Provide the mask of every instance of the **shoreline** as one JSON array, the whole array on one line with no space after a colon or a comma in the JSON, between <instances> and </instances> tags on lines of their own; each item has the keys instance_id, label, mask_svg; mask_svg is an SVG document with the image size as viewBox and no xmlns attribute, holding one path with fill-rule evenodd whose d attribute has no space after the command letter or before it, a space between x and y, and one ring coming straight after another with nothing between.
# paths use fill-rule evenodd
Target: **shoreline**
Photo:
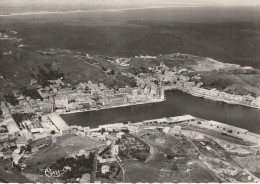
<instances>
[{"instance_id":1,"label":"shoreline","mask_svg":"<svg viewBox=\"0 0 260 184\"><path fill-rule=\"evenodd\" d=\"M197 92L197 93L191 90L185 89L186 88L181 88L177 86L168 86L163 89L166 91L179 90L194 97L207 99L213 101L217 102L221 102L232 105L238 105L242 106L256 109L260 109L260 107L253 106L245 104L240 103L235 101L229 100L228 100L214 96L210 96ZM87 109L78 110L67 112L63 112L59 113L58 111L58 114L62 115L78 113L83 112L99 111L101 110L112 109L116 108L133 106L137 105L152 104L166 101L165 91L164 94L164 98L160 100L161 99L155 100L151 100L147 102L128 103L126 104L118 105L114 105L105 107L98 109Z\"/></svg>"},{"instance_id":2,"label":"shoreline","mask_svg":"<svg viewBox=\"0 0 260 184\"><path fill-rule=\"evenodd\" d=\"M83 112L99 111L102 110L111 109L123 107L126 107L138 105L151 104L163 102L166 100L165 95L164 93L164 99L155 101L143 102L131 103L119 105L115 105L108 107L101 108L99 109L92 109L86 110L88 109L84 110L85 109L81 110L77 110L68 112L57 113L61 115L71 114Z\"/></svg>"},{"instance_id":3,"label":"shoreline","mask_svg":"<svg viewBox=\"0 0 260 184\"><path fill-rule=\"evenodd\" d=\"M167 86L165 90L179 90L190 95L195 97L202 98L210 100L217 102L223 102L227 104L235 105L239 105L242 106L256 109L260 109L260 107L255 106L251 105L244 104L240 102L232 100L227 100L227 99L216 96L212 96L200 93L199 91L194 91L194 89L187 89L183 87L173 86ZM201 89L203 89L202 87Z\"/></svg>"}]
</instances>

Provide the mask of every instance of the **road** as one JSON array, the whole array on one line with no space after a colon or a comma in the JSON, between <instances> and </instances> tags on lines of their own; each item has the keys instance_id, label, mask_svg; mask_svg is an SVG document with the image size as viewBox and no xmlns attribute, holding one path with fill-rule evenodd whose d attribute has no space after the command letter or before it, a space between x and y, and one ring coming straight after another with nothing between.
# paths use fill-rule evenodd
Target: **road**
<instances>
[{"instance_id":1,"label":"road","mask_svg":"<svg viewBox=\"0 0 260 184\"><path fill-rule=\"evenodd\" d=\"M117 161L117 162L122 170L123 174L123 183L125 183L125 170L121 164L119 160L120 160L116 154L115 157Z\"/></svg>"},{"instance_id":2,"label":"road","mask_svg":"<svg viewBox=\"0 0 260 184\"><path fill-rule=\"evenodd\" d=\"M94 183L96 179L97 165L97 151L95 154L94 161L93 166L94 164L93 169L93 170L91 174L90 183Z\"/></svg>"}]
</instances>

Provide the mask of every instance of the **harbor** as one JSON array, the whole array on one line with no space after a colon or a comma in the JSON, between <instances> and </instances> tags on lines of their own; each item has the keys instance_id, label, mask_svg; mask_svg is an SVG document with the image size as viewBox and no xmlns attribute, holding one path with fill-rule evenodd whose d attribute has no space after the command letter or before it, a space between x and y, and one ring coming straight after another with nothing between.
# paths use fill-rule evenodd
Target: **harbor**
<instances>
[{"instance_id":1,"label":"harbor","mask_svg":"<svg viewBox=\"0 0 260 184\"><path fill-rule=\"evenodd\" d=\"M107 109L96 111L81 112L77 113L61 115L64 120L70 125L88 126L92 128L97 127L100 125L119 122L127 123L129 121L133 122L138 122L149 119L154 119L164 117L169 117L182 115L187 114L205 119L217 121L227 124L246 129L254 133L260 133L260 114L258 109L254 109L238 105L228 104L221 102L217 102L210 100L202 98L195 97L191 95L185 93L179 90L165 91L165 95L166 101L159 103L145 104L132 106L115 108L111 109Z\"/></svg>"}]
</instances>

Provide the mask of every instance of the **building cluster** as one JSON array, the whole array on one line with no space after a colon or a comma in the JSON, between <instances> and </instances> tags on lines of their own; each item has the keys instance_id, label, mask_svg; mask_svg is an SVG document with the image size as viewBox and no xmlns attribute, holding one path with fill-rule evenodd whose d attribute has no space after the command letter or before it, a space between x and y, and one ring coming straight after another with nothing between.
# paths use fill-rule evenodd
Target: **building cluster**
<instances>
[{"instance_id":1,"label":"building cluster","mask_svg":"<svg viewBox=\"0 0 260 184\"><path fill-rule=\"evenodd\" d=\"M129 105L137 103L146 103L156 101L163 101L164 95L163 88L155 85L148 85L141 87L136 87L132 88L128 86L121 88L117 90L107 88L103 83L95 84L90 81L87 83L81 83L75 87L69 85L65 85L60 79L52 82L54 83L44 88L40 88L38 91L43 99L42 104L44 107L40 108L46 112L50 112L54 110L61 113L66 112L86 110L93 110L103 108L107 108L117 106L125 105Z\"/></svg>"},{"instance_id":2,"label":"building cluster","mask_svg":"<svg viewBox=\"0 0 260 184\"><path fill-rule=\"evenodd\" d=\"M125 67L129 66L129 63L127 63L131 60L128 58L117 58L114 60L114 64L115 63L118 65Z\"/></svg>"},{"instance_id":3,"label":"building cluster","mask_svg":"<svg viewBox=\"0 0 260 184\"><path fill-rule=\"evenodd\" d=\"M169 125L179 123L188 122L192 122L196 120L196 118L190 115L182 115L184 116L179 116L166 118L162 118L150 120L147 120L143 121L143 125Z\"/></svg>"},{"instance_id":4,"label":"building cluster","mask_svg":"<svg viewBox=\"0 0 260 184\"><path fill-rule=\"evenodd\" d=\"M192 71L185 68L175 68L177 67L171 68L167 67L162 61L159 66L149 67L148 68L149 72L147 73L142 73L137 76L135 76L136 81L139 86L144 86L148 84L153 84L155 85L159 83L160 84L164 86L164 89L168 90L172 89L181 88L185 88L190 89L194 87L199 87L203 85L203 83L199 81L201 78L199 74L196 76L190 77L186 75L186 74L191 72Z\"/></svg>"},{"instance_id":5,"label":"building cluster","mask_svg":"<svg viewBox=\"0 0 260 184\"><path fill-rule=\"evenodd\" d=\"M76 135L85 137L86 136L91 137L97 139L101 141L107 141L111 143L111 140L113 143L116 139L121 138L121 136L125 134L124 132L134 133L138 132L139 128L139 126L137 126L134 124L128 123L130 124L116 123L115 123L113 124L99 125L98 128L93 128L78 126L75 125L71 126L71 132L76 134Z\"/></svg>"},{"instance_id":6,"label":"building cluster","mask_svg":"<svg viewBox=\"0 0 260 184\"><path fill-rule=\"evenodd\" d=\"M33 79L30 84L32 90L28 92L34 95L30 96L24 95L23 91L14 90L12 96L12 101L1 102L1 109L2 113L0 121L0 138L3 143L0 147L3 150L7 150L10 148L14 148L21 149L22 146L27 146L31 144L31 142L36 141L42 138L54 135L57 136L73 132L74 130L77 135L95 137L101 140L105 140L109 136L107 132L103 133L89 128L71 127L66 124L66 123L56 112L60 113L81 110L92 110L102 108L107 108L117 106L160 101L164 100L164 95L163 88L153 84L132 88L128 86L117 90L113 89L108 89L103 83L95 84L90 81L87 83L81 83L74 87L64 84L61 79L49 81L49 85L44 87L37 84L37 81ZM111 129L111 126L104 125L99 127L99 129ZM116 130L124 125L119 124L114 126ZM130 130L132 131L136 131L136 127Z\"/></svg>"},{"instance_id":7,"label":"building cluster","mask_svg":"<svg viewBox=\"0 0 260 184\"><path fill-rule=\"evenodd\" d=\"M158 66L148 68L150 72L146 73L142 73L135 77L136 81L139 86L144 86L150 84L159 83L163 85L165 90L178 89L183 91L195 96L207 98L216 101L222 101L227 103L231 103L248 106L256 108L260 108L260 97L253 97L249 95L239 95L227 93L216 89L208 89L202 88L203 83L201 82L201 78L199 74L190 78L187 74L193 71L183 68L175 68L177 67L171 68L167 67L163 62Z\"/></svg>"},{"instance_id":8,"label":"building cluster","mask_svg":"<svg viewBox=\"0 0 260 184\"><path fill-rule=\"evenodd\" d=\"M218 89L207 89L195 87L191 89L190 88L189 93L193 95L210 99L217 101L223 101L227 103L231 103L243 105L252 107L256 108L260 108L260 96L255 98L249 95L239 95L231 94L217 90Z\"/></svg>"},{"instance_id":9,"label":"building cluster","mask_svg":"<svg viewBox=\"0 0 260 184\"><path fill-rule=\"evenodd\" d=\"M105 149L100 151L97 157L97 171L96 176L99 177L103 177L107 179L114 179L117 177L121 170L120 166L116 157L113 153L111 147L110 145L110 147L106 147Z\"/></svg>"},{"instance_id":10,"label":"building cluster","mask_svg":"<svg viewBox=\"0 0 260 184\"><path fill-rule=\"evenodd\" d=\"M0 38L8 38L8 35L4 33L1 33L0 31Z\"/></svg>"},{"instance_id":11,"label":"building cluster","mask_svg":"<svg viewBox=\"0 0 260 184\"><path fill-rule=\"evenodd\" d=\"M125 136L121 136L121 138L117 139L117 141L115 143L115 147L114 152L118 154L123 157L130 158L132 158L140 160L145 161L148 153L149 153L150 149L149 145L145 143L142 139L134 136L130 134L126 134Z\"/></svg>"},{"instance_id":12,"label":"building cluster","mask_svg":"<svg viewBox=\"0 0 260 184\"><path fill-rule=\"evenodd\" d=\"M2 114L0 117L0 157L3 157L5 159L15 158L16 155L26 149L27 154L31 154L37 151L47 145L51 144L51 140L50 138L53 134L58 135L62 135L62 133L66 132L65 127L60 121L59 116L55 117L55 114L50 114L49 116L45 115L41 116L37 116L37 114L20 113L14 114L11 113L11 109L5 102L1 102L1 108ZM17 116L19 118L13 118Z\"/></svg>"}]
</instances>

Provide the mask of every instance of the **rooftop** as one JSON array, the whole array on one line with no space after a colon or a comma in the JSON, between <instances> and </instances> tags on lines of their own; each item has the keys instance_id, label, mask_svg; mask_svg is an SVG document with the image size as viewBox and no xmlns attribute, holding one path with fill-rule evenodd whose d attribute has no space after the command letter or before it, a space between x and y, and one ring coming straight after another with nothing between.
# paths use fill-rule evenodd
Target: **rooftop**
<instances>
[{"instance_id":1,"label":"rooftop","mask_svg":"<svg viewBox=\"0 0 260 184\"><path fill-rule=\"evenodd\" d=\"M244 129L237 127L226 124L211 120L211 121L208 122L211 124L213 124L217 126L221 126L222 127L230 130L234 130L240 132L244 132L244 133L249 131L246 129Z\"/></svg>"},{"instance_id":2,"label":"rooftop","mask_svg":"<svg viewBox=\"0 0 260 184\"><path fill-rule=\"evenodd\" d=\"M69 125L60 117L58 113L52 113L48 115L49 118L58 129L63 131L68 130L70 129Z\"/></svg>"}]
</instances>

